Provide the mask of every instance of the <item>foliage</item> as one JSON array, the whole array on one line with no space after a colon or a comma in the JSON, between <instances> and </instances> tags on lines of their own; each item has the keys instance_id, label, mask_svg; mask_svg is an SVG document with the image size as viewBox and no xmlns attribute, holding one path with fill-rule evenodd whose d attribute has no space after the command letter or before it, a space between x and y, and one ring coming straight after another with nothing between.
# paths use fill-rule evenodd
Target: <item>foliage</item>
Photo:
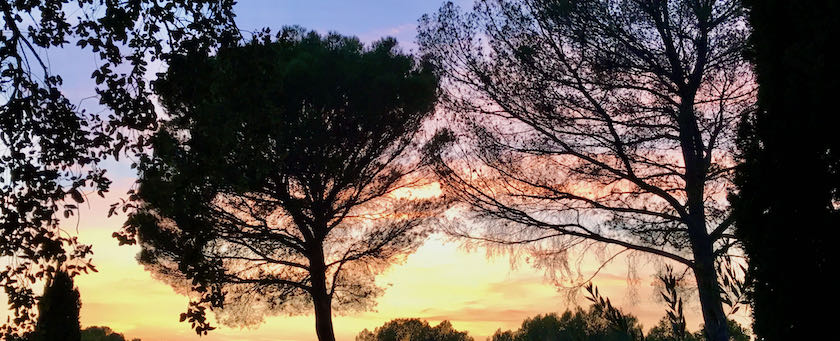
<instances>
[{"instance_id":1,"label":"foliage","mask_svg":"<svg viewBox=\"0 0 840 341\"><path fill-rule=\"evenodd\" d=\"M260 324L264 315L283 313L296 314L314 308L319 339L334 339L331 318L333 306L340 312L369 308L382 290L374 284L374 276L416 248L424 238L423 222L433 218L440 206L440 199L417 199L396 193L424 184L419 157L412 152L417 130L433 109L438 81L426 66L399 51L394 39L384 39L366 48L358 39L332 34L323 36L297 28L286 28L274 39L266 32L243 46L221 49L214 55L197 53L174 57L168 71L154 87L169 117L153 140L154 154L141 160L138 196L143 206L131 215L119 237L124 244L138 242L142 248L139 259L148 269L194 299L183 316L200 334L212 329L205 317L206 308L214 309L223 324L238 326Z\"/></svg>"},{"instance_id":2,"label":"foliage","mask_svg":"<svg viewBox=\"0 0 840 341\"><path fill-rule=\"evenodd\" d=\"M834 276L839 264L833 250L840 219L840 143L836 131L840 121L833 98L837 90L836 38L840 33L836 14L840 9L836 1L806 1L749 0L744 2L750 9L750 23L753 28L750 56L754 62L758 86L758 110L741 122L739 147L741 152L736 180L737 190L732 199L737 222L737 234L749 259L749 274L752 286L748 293L753 306L753 329L757 337L764 340L827 339L831 333L825 328L833 322L833 315L824 313L826 306L837 306Z\"/></svg>"},{"instance_id":3,"label":"foliage","mask_svg":"<svg viewBox=\"0 0 840 341\"><path fill-rule=\"evenodd\" d=\"M611 330L616 333L620 339L627 340L639 340L643 338L641 327L637 325L636 318L629 314L625 314L617 308L613 306L608 298L601 296L598 290L591 282L586 288L588 294L587 299L592 302L590 314L594 316L595 320L600 319L606 322L605 325Z\"/></svg>"},{"instance_id":4,"label":"foliage","mask_svg":"<svg viewBox=\"0 0 840 341\"><path fill-rule=\"evenodd\" d=\"M542 341L546 340L557 341L583 341L610 340L633 341L696 341L707 340L702 329L692 334L685 329L685 322L682 318L682 325L674 326L674 318L667 316L660 320L657 326L651 328L646 336L642 331L642 327L634 316L624 313L610 303L609 299L601 296L596 288L590 284L587 288L589 294L587 298L594 303L586 310L579 308L573 311L568 310L560 316L553 314L540 315L526 319L517 331L505 331L497 330L492 337L491 341ZM729 341L750 341L749 332L734 321L728 320Z\"/></svg>"},{"instance_id":5,"label":"foliage","mask_svg":"<svg viewBox=\"0 0 840 341\"><path fill-rule=\"evenodd\" d=\"M35 328L28 340L33 341L67 340L72 341L80 340L80 330L79 313L81 306L79 290L74 285L72 277L66 271L57 271L54 276L48 280L41 298L38 303L39 314Z\"/></svg>"},{"instance_id":6,"label":"foliage","mask_svg":"<svg viewBox=\"0 0 840 341\"><path fill-rule=\"evenodd\" d=\"M683 301L679 294L678 289L683 276L677 277L674 273L672 267L668 266L663 273L658 276L659 281L664 285L663 289L660 293L664 301L668 306L665 319L668 323L670 327L670 332L673 338L679 340L685 339L689 335L687 330L685 318L683 311Z\"/></svg>"},{"instance_id":7,"label":"foliage","mask_svg":"<svg viewBox=\"0 0 840 341\"><path fill-rule=\"evenodd\" d=\"M449 321L444 320L435 327L431 327L427 321L416 319L396 319L386 323L382 326L377 328L372 332L366 329L361 332L355 339L357 341L402 341L406 340L417 341L473 341L474 339L469 336L467 332L460 332L454 329Z\"/></svg>"},{"instance_id":8,"label":"foliage","mask_svg":"<svg viewBox=\"0 0 840 341\"><path fill-rule=\"evenodd\" d=\"M754 103L754 86L749 63L742 57L747 35L746 16L738 0L672 1L540 0L478 0L472 12L463 12L449 2L435 15L421 18L419 44L442 77L444 104L452 116L451 131L443 131L427 149L447 190L468 204L475 216L470 223L453 224L452 233L507 249L524 250L559 278L570 273L567 250L599 243L658 256L692 268L703 313L712 340L727 340L717 263L736 243L730 232L733 220L724 196L732 184L735 124Z\"/></svg>"},{"instance_id":9,"label":"foliage","mask_svg":"<svg viewBox=\"0 0 840 341\"><path fill-rule=\"evenodd\" d=\"M702 341L706 340L702 330L692 333L687 332L675 333L671 321L667 318L662 318L657 325L650 329L644 339L646 341ZM750 332L734 320L728 320L727 325L731 341L751 341Z\"/></svg>"},{"instance_id":10,"label":"foliage","mask_svg":"<svg viewBox=\"0 0 840 341\"><path fill-rule=\"evenodd\" d=\"M620 341L640 340L636 337L641 336L641 329L633 316L621 314L623 318L632 323L632 332L616 329L597 307L593 306L588 311L578 308L574 311L566 311L560 316L554 313L541 315L526 319L517 331L503 331L499 330L492 336L491 341L524 341L539 340L576 341L580 340L603 341L613 340Z\"/></svg>"},{"instance_id":11,"label":"foliage","mask_svg":"<svg viewBox=\"0 0 840 341\"><path fill-rule=\"evenodd\" d=\"M123 335L119 333L115 332L108 327L102 326L95 326L89 327L81 331L81 341L127 341ZM142 341L139 339L133 339L130 341Z\"/></svg>"},{"instance_id":12,"label":"foliage","mask_svg":"<svg viewBox=\"0 0 840 341\"><path fill-rule=\"evenodd\" d=\"M0 15L4 21L0 38L0 186L0 257L13 258L0 272L0 285L4 288L15 315L0 331L5 338L21 335L31 328L35 314L31 309L37 301L30 285L56 273L55 262L65 263L71 276L80 271L95 270L87 258L92 250L58 228L58 215L68 217L76 213L78 204L85 201L85 188L102 195L111 183L97 164L109 155L116 157L128 150L142 152L145 141L137 138L137 132L153 128L157 122L145 76L149 62L165 60L168 53L200 48L209 48L237 36L232 11L233 0L141 0L123 1L101 0L46 0L0 1ZM52 69L48 56L51 51L75 46L92 54L99 64L91 75L97 85L96 92L100 104L109 109L107 117L89 113L73 104L63 91L61 71Z\"/></svg>"},{"instance_id":13,"label":"foliage","mask_svg":"<svg viewBox=\"0 0 840 341\"><path fill-rule=\"evenodd\" d=\"M694 334L688 332L684 329L680 331L675 331L672 320L671 322L667 317L660 320L657 325L650 329L645 337L645 341L701 341L705 340L701 333Z\"/></svg>"}]
</instances>

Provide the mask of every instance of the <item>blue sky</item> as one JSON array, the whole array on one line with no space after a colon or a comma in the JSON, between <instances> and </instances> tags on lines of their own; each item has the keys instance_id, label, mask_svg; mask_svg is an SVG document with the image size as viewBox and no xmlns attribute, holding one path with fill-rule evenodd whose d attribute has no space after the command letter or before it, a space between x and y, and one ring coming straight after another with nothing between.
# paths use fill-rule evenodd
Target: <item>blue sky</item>
<instances>
[{"instance_id":1,"label":"blue sky","mask_svg":"<svg viewBox=\"0 0 840 341\"><path fill-rule=\"evenodd\" d=\"M444 0L269 0L242 0L236 5L237 21L242 30L254 30L264 27L269 27L275 30L285 25L298 25L324 33L332 31L347 35L355 35L368 43L384 36L395 36L406 49L412 48L416 32L417 21L424 13L433 13L443 4ZM454 1L466 8L472 0Z\"/></svg>"}]
</instances>

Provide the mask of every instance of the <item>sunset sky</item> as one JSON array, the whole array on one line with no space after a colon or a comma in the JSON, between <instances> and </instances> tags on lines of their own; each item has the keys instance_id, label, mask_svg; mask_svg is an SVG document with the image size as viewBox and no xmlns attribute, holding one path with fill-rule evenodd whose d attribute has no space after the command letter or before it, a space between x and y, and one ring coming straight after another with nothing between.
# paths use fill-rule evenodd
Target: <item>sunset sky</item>
<instances>
[{"instance_id":1,"label":"sunset sky","mask_svg":"<svg viewBox=\"0 0 840 341\"><path fill-rule=\"evenodd\" d=\"M497 329L516 329L526 317L542 313L561 312L577 304L586 306L588 302L582 296L575 302L571 302L543 277L543 272L520 260L513 269L508 257L487 258L483 249L466 250L457 243L439 236L433 236L418 252L410 256L404 264L394 266L379 278L379 283L388 288L384 296L379 299L376 311L333 318L338 340L352 340L363 328L373 329L394 318L413 317L427 319L433 325L449 319L457 330L468 330L476 340L483 340ZM222 327L199 339L186 323L178 323L179 314L185 310L188 298L176 294L169 286L153 279L134 259L138 247L118 246L111 234L121 226L125 215L106 219L108 204L116 201L133 183L135 175L125 162L110 162L109 171L114 182L110 196L105 199L90 197L89 205L82 208L81 217L64 222L64 229L75 233L77 224L80 241L94 246L94 263L100 272L81 276L76 279L82 298L81 322L83 327L105 325L132 338L146 340L315 340L313 316L290 317L286 316L269 317L259 328L242 330ZM395 36L406 51L413 50L417 19L423 14L435 11L443 0L240 0L236 8L238 25L246 31L270 26L275 31L285 25L298 25L324 33L334 31L347 35L355 35L368 43L384 36ZM650 262L641 262L641 280L628 288L627 281L627 260L619 257L594 280L595 284L621 308L639 317L647 330L665 314L665 304L657 299L652 276L655 266ZM68 96L80 100L95 93L88 77L95 64L90 55L71 51L54 51L49 53L53 68L65 76ZM698 303L690 303L686 310L689 328L696 331L700 323ZM455 1L468 7L472 0ZM583 263L594 271L596 262ZM0 318L5 319L6 311L0 310Z\"/></svg>"}]
</instances>

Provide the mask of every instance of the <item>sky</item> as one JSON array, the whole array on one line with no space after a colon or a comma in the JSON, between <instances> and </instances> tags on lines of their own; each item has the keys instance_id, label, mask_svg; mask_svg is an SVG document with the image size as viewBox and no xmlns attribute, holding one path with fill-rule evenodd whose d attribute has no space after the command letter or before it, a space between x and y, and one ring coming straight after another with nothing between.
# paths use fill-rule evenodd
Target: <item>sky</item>
<instances>
[{"instance_id":1,"label":"sky","mask_svg":"<svg viewBox=\"0 0 840 341\"><path fill-rule=\"evenodd\" d=\"M416 317L426 319L433 325L448 319L457 330L466 330L477 340L483 340L498 329L516 329L525 318L544 313L561 312L578 304L587 306L585 299L570 300L545 278L542 271L521 260L513 262L506 256L488 257L484 249L466 249L457 241L451 241L435 235L403 263L392 267L378 278L378 283L387 288L374 311L333 318L338 340L352 340L363 329L373 329L394 318ZM199 339L186 323L178 323L179 314L185 310L188 300L163 283L156 280L134 260L138 247L119 245L110 235L122 225L124 215L106 219L108 205L117 200L133 183L135 175L124 160L120 162L110 161L107 166L115 184L105 200L91 196L87 207L83 207L79 217L64 222L65 230L77 231L81 242L94 245L94 262L100 272L77 277L76 282L82 297L81 322L83 327L105 325L132 338L140 338L145 341L167 340L315 340L313 316L271 316L259 327L244 330L222 327ZM442 4L442 0L240 0L236 8L238 25L244 30L252 32L266 26L276 31L284 25L297 25L324 33L332 31L357 36L363 41L371 42L385 36L395 36L406 51L414 50L417 19L425 13L432 13ZM619 257L594 278L594 283L622 309L637 316L647 329L651 327L664 315L665 304L657 299L653 276L655 267L651 262L640 262L640 280L627 284L627 258ZM83 99L93 94L93 84L88 77L96 63L89 54L58 50L48 52L53 68L65 77L65 92L83 106L92 104ZM699 304L690 301L686 310L689 326L695 330L700 324ZM584 262L584 272L593 272L598 262L592 259ZM468 8L470 0L455 1ZM0 318L5 319L5 311L0 310Z\"/></svg>"}]
</instances>

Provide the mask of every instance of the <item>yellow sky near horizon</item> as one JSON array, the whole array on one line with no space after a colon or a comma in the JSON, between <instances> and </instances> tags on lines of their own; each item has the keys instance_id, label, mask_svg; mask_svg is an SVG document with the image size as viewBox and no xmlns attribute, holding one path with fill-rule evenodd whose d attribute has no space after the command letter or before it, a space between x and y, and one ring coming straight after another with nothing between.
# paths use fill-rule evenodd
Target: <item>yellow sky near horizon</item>
<instances>
[{"instance_id":1,"label":"yellow sky near horizon","mask_svg":"<svg viewBox=\"0 0 840 341\"><path fill-rule=\"evenodd\" d=\"M496 330L516 329L525 318L540 314L563 311L578 304L586 307L589 303L584 298L572 303L550 283L544 279L543 272L519 260L513 268L508 257L487 258L483 249L466 250L457 242L448 241L440 236L433 236L415 253L409 256L404 263L393 266L378 278L378 283L387 288L374 311L334 317L337 340L352 340L363 329L373 329L394 318L423 318L433 325L448 319L456 329L468 331L477 340L484 340ZM83 327L105 325L129 338L139 338L145 341L168 340L291 340L297 341L316 340L312 315L294 317L284 316L269 317L262 325L251 329L238 329L221 326L205 337L198 337L187 324L178 322L179 314L185 310L188 299L175 293L171 287L156 280L135 261L138 246L118 246L111 234L119 228L125 216L106 218L107 206L114 200L89 197L89 207L83 207L78 221L73 218L63 224L68 231L74 231L78 222L80 242L94 245L94 263L100 271L75 278L82 299L81 322ZM641 280L629 290L626 278L627 262L623 257L615 260L594 279L594 284L620 308L637 316L647 330L664 315L665 305L656 299L652 266L642 264L639 275ZM699 304L689 303L686 310L689 327L697 329L700 322ZM111 193L124 194L126 186L115 185ZM594 271L596 262L585 262L584 271ZM0 318L5 318L6 311L0 310Z\"/></svg>"}]
</instances>

